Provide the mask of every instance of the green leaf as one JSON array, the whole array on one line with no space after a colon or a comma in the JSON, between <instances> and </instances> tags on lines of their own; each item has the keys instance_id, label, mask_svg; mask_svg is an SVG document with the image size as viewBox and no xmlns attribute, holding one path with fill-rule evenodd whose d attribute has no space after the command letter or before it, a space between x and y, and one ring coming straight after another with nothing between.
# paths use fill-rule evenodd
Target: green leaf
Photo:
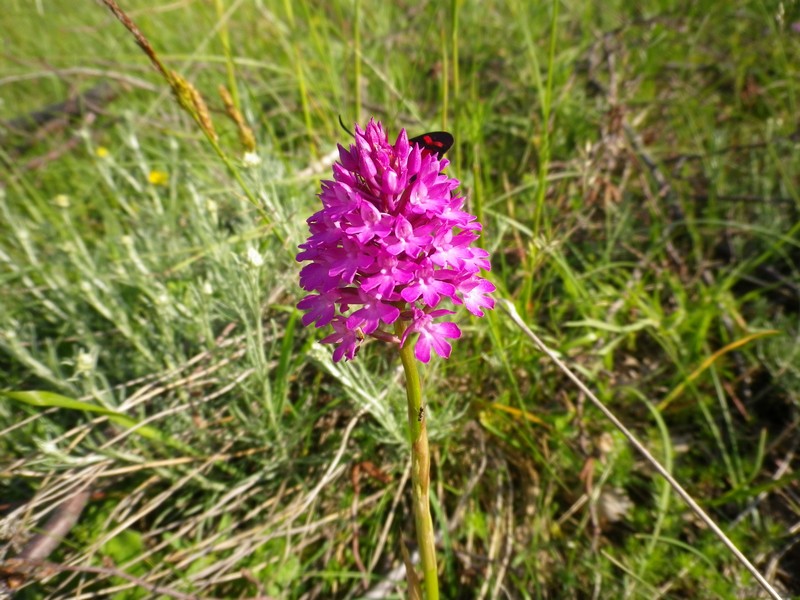
<instances>
[{"instance_id":1,"label":"green leaf","mask_svg":"<svg viewBox=\"0 0 800 600\"><path fill-rule=\"evenodd\" d=\"M113 422L143 437L161 442L175 448L186 450L185 445L150 425L143 425L137 420L125 414L91 403L70 398L56 393L44 391L20 391L14 392L2 391L0 394L10 399L33 406L45 408L57 408L95 413L106 416Z\"/></svg>"}]
</instances>

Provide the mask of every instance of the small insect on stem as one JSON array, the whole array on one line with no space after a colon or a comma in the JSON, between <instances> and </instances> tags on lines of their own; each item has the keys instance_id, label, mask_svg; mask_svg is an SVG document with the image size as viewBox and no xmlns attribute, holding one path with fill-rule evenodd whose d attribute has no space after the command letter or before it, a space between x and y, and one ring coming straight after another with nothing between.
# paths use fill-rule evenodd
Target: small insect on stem
<instances>
[{"instance_id":1,"label":"small insect on stem","mask_svg":"<svg viewBox=\"0 0 800 600\"><path fill-rule=\"evenodd\" d=\"M418 414L418 422L422 422L424 418L424 414L425 408L424 406L420 406Z\"/></svg>"}]
</instances>

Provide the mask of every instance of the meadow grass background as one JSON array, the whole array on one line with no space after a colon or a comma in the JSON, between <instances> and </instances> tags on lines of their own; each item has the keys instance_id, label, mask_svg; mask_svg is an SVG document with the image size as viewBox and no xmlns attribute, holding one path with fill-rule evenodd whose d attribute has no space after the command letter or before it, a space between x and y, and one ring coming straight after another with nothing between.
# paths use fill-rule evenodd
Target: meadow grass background
<instances>
[{"instance_id":1,"label":"meadow grass background","mask_svg":"<svg viewBox=\"0 0 800 600\"><path fill-rule=\"evenodd\" d=\"M333 364L318 331L300 326L295 255L337 142L349 142L336 121L380 119L391 133L447 129L457 137L449 166L484 225L482 245L492 253L492 280L525 320L645 442L784 594L800 596L800 497L797 483L800 382L800 156L797 1L414 2L225 0L121 1L166 65L191 82L207 101L221 149L235 167L238 183L121 24L100 4L55 0L5 0L0 16L0 390L57 394L0 397L0 559L16 557L62 503L82 490L89 496L78 521L48 559L52 565L23 575L6 561L4 585L21 585L17 598L402 598L405 584L393 585L403 545L413 548L402 376L395 351L370 343L352 363ZM498 310L483 320L457 314L464 333L448 361L435 359L422 373L433 451L433 498L445 598L757 598L760 593L744 570L550 361ZM117 97L89 116L53 118L35 128L13 120L103 84ZM226 84L257 139L258 166L243 164L244 149L216 89Z\"/></svg>"}]
</instances>

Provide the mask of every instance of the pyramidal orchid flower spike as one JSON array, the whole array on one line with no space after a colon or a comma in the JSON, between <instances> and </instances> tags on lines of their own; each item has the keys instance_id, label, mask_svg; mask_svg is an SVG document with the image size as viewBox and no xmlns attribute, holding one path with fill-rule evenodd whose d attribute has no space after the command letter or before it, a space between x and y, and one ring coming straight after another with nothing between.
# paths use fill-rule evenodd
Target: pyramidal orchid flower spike
<instances>
[{"instance_id":1,"label":"pyramidal orchid flower spike","mask_svg":"<svg viewBox=\"0 0 800 600\"><path fill-rule=\"evenodd\" d=\"M434 529L429 505L430 462L425 409L416 362L429 362L432 351L446 359L451 354L450 340L461 337L459 327L447 318L455 312L441 305L446 300L480 317L494 305L492 284L479 276L480 270L491 268L487 251L473 246L481 227L474 216L463 210L464 198L455 194L460 182L442 173L449 163L438 152L410 141L403 129L394 144L390 144L380 123L371 120L364 130L355 126L355 142L348 150L339 145L339 161L333 165L333 180L323 181L320 196L323 208L308 219L311 236L300 248L297 261L310 261L300 272L300 285L309 293L297 305L305 313L301 321L306 325L332 326L333 332L321 341L335 345L333 360L352 359L367 336L397 343L406 378L408 422L412 461L412 501L426 600L438 600L438 574ZM410 585L416 588L408 596L423 598L418 579L409 576Z\"/></svg>"},{"instance_id":2,"label":"pyramidal orchid flower spike","mask_svg":"<svg viewBox=\"0 0 800 600\"><path fill-rule=\"evenodd\" d=\"M414 357L427 364L432 351L446 359L451 353L450 340L461 336L458 326L446 318L455 312L441 307L443 299L462 306L478 317L494 306L494 285L478 274L490 268L488 252L471 244L478 239L481 226L474 216L463 210L465 199L455 194L460 182L442 173L449 161L410 141L404 129L391 145L381 124L371 119L364 130L355 126L355 142L348 150L339 145L339 161L333 165L333 180L323 181L320 196L323 208L307 220L311 236L301 246L297 261L310 261L300 272L300 286L310 293L299 302L303 325L332 326L334 332L320 341L335 345L333 360L353 359L367 335L401 344L414 343ZM387 328L393 325L396 336Z\"/></svg>"}]
</instances>

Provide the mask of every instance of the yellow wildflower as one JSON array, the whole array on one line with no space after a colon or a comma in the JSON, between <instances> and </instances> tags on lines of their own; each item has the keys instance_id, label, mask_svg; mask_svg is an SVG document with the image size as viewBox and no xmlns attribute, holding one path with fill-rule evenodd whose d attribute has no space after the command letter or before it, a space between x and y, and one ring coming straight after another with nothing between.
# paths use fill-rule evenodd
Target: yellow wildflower
<instances>
[{"instance_id":1,"label":"yellow wildflower","mask_svg":"<svg viewBox=\"0 0 800 600\"><path fill-rule=\"evenodd\" d=\"M158 186L166 186L169 178L168 173L161 171L155 170L151 170L148 176L148 180L150 184Z\"/></svg>"}]
</instances>

